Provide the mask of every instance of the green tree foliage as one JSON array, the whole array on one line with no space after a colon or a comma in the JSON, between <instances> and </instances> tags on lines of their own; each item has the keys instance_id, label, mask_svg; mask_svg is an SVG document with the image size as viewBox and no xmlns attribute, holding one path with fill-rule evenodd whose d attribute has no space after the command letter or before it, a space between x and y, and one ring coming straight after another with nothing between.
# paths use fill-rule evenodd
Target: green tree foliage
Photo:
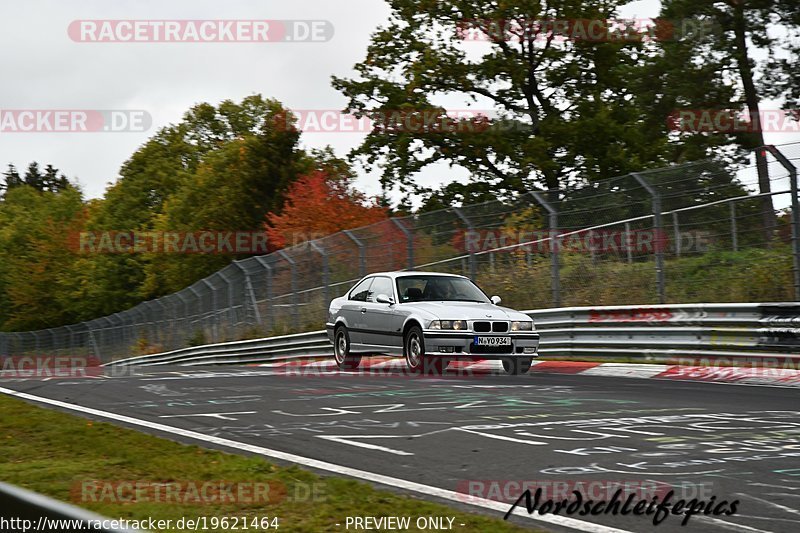
<instances>
[{"instance_id":1,"label":"green tree foliage","mask_svg":"<svg viewBox=\"0 0 800 533\"><path fill-rule=\"evenodd\" d=\"M657 65L663 76L669 80L675 103L681 107L729 110L746 110L756 127L751 131L735 134L732 139L742 148L751 149L764 145L764 137L759 125L762 99L769 98L783 101L787 109L796 109L800 98L798 63L800 59L800 4L795 0L663 0L661 16L668 19L700 23L702 31L695 31L664 44L662 59ZM756 152L760 192L770 192L770 184L765 154ZM764 197L762 208L763 225L769 229L776 226L771 197ZM725 137L718 134L699 134L694 138ZM768 60L758 63L755 58L764 53Z\"/></svg>"},{"instance_id":2,"label":"green tree foliage","mask_svg":"<svg viewBox=\"0 0 800 533\"><path fill-rule=\"evenodd\" d=\"M5 330L23 330L54 326L74 322L77 317L67 290L74 281L69 274L76 257L70 249L70 240L83 225L84 207L80 190L69 185L55 192L37 190L32 186L24 184L10 188L0 205L0 327Z\"/></svg>"},{"instance_id":3,"label":"green tree foliage","mask_svg":"<svg viewBox=\"0 0 800 533\"><path fill-rule=\"evenodd\" d=\"M432 208L459 199L469 202L486 198L489 192L501 197L536 188L556 189L575 179L592 180L673 162L676 151L670 142L665 105L660 99L661 84L645 59L656 54L652 44L641 38L586 40L565 38L530 28L533 20L614 19L623 0L572 0L557 2L523 0L489 3L478 0L450 0L442 1L390 0L391 21L374 34L365 59L355 66L357 77L350 79L334 77L333 84L349 98L348 110L361 116L397 110L445 110L435 103L447 97L466 97L475 109L492 109L498 118L461 133L375 128L351 155L369 166L381 167L383 188L414 188L413 175L433 162L465 166L473 180L487 185L447 185L430 201ZM458 30L467 26L494 37L481 44L463 42ZM499 34L492 24L502 20L512 33Z\"/></svg>"}]
</instances>

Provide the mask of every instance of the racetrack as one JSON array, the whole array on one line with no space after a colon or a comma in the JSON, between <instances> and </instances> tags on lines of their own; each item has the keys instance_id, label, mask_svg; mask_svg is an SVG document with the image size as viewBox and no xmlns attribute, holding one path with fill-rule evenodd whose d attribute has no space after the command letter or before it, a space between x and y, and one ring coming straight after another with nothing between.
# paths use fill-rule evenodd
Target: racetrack
<instances>
[{"instance_id":1,"label":"racetrack","mask_svg":"<svg viewBox=\"0 0 800 533\"><path fill-rule=\"evenodd\" d=\"M627 531L796 531L800 525L800 423L797 388L756 386L540 373L513 377L490 371L431 378L410 377L400 370L380 370L352 373L329 371L299 374L275 368L254 367L158 368L137 369L138 375L67 380L2 380L3 393L26 393L25 399L68 410L94 409L83 413L179 440L246 453L259 453L279 462L295 461L323 472L358 477L398 490L501 517L519 493L519 483L528 482L556 496L577 488L606 501L621 482L645 499L674 490L677 498L739 500L737 513L731 516L693 516L685 527L680 526L683 516L670 516L655 529L651 516L577 516L564 521L550 514L512 517L518 524L558 531L577 530L607 532L617 528ZM344 527L331 524L330 531L345 531Z\"/></svg>"}]
</instances>

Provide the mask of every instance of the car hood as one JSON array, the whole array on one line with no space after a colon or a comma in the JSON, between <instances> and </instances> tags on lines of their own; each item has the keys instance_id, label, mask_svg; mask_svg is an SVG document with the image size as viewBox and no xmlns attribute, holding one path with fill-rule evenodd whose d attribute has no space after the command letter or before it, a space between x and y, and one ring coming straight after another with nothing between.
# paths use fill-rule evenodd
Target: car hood
<instances>
[{"instance_id":1,"label":"car hood","mask_svg":"<svg viewBox=\"0 0 800 533\"><path fill-rule=\"evenodd\" d=\"M415 302L408 305L432 315L439 319L468 320L530 320L530 317L522 313L509 308L502 307L489 303L465 302L447 301L449 302Z\"/></svg>"}]
</instances>

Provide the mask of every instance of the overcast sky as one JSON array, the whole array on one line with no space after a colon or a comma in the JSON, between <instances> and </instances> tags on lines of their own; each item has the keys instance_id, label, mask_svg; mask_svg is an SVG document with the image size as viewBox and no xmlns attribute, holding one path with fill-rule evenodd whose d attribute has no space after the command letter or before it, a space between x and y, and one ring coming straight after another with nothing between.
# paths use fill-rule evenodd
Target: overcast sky
<instances>
[{"instance_id":1,"label":"overcast sky","mask_svg":"<svg viewBox=\"0 0 800 533\"><path fill-rule=\"evenodd\" d=\"M32 160L55 165L71 178L77 178L87 197L101 197L108 184L116 179L121 164L161 126L177 122L188 108L199 102L217 103L225 99L239 100L255 92L277 99L291 109L342 109L346 103L344 97L330 86L330 75L349 75L354 64L363 59L371 32L388 20L389 8L381 0L226 0L135 0L34 0L0 3L0 40L4 52L0 58L0 71L4 74L0 89L0 109L135 109L148 111L154 123L148 131L136 133L0 133L0 166L13 163L23 170ZM80 19L310 19L331 21L336 33L331 41L319 43L84 43L72 41L66 31L72 21ZM342 157L364 137L361 133L307 133L301 138L304 147L320 147L330 143ZM465 178L465 173L443 166L427 170L420 179L425 185ZM645 0L631 3L622 14L631 17L656 17L659 0ZM378 176L361 171L357 186L369 194L379 193ZM799 135L777 134L768 137L769 142L779 143L800 139Z\"/></svg>"}]
</instances>

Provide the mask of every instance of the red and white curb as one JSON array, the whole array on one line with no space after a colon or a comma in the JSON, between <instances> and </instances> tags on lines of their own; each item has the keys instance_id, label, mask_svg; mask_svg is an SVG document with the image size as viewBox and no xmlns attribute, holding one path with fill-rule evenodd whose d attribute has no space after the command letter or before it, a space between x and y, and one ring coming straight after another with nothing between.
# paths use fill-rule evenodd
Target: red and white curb
<instances>
[{"instance_id":1,"label":"red and white curb","mask_svg":"<svg viewBox=\"0 0 800 533\"><path fill-rule=\"evenodd\" d=\"M749 385L800 387L800 370L780 368L758 367L693 366L656 364L608 363L570 361L533 361L530 373L546 373L650 379L663 379L679 381L695 381ZM372 372L386 374L394 372L403 373L407 371L405 360L398 358L373 357L363 360L356 371L340 371L333 360L310 361L301 360L253 365L283 371L288 375L353 374L368 375ZM503 372L500 361L493 360L475 361L452 361L446 375L470 374L477 375Z\"/></svg>"}]
</instances>

